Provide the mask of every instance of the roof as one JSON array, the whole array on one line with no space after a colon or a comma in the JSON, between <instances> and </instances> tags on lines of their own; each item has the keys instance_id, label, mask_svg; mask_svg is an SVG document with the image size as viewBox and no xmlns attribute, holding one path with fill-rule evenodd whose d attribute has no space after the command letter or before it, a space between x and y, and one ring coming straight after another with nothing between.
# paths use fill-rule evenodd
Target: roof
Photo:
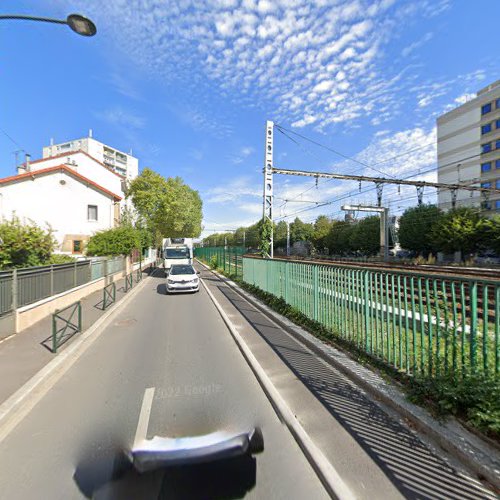
<instances>
[{"instance_id":1,"label":"roof","mask_svg":"<svg viewBox=\"0 0 500 500\"><path fill-rule=\"evenodd\" d=\"M48 157L30 161L30 164L33 164L41 162L69 156L76 153L81 153L85 155L89 158L93 160L121 179L125 179L126 177L116 172L112 169L92 156L88 153L81 149L76 150L70 150L66 152L56 155ZM26 162L20 165L25 167Z\"/></svg>"},{"instance_id":2,"label":"roof","mask_svg":"<svg viewBox=\"0 0 500 500\"><path fill-rule=\"evenodd\" d=\"M81 182L93 187L117 201L123 200L122 198L72 169L65 165L59 165L53 167L32 171L21 174L0 179L0 185L32 179L39 176L61 172L68 174Z\"/></svg>"}]
</instances>

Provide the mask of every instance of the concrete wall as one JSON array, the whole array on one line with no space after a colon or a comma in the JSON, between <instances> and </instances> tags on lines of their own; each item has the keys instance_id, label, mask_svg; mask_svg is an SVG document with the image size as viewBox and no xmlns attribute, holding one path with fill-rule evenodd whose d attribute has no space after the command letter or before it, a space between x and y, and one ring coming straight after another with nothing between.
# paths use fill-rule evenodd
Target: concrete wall
<instances>
[{"instance_id":1,"label":"concrete wall","mask_svg":"<svg viewBox=\"0 0 500 500\"><path fill-rule=\"evenodd\" d=\"M3 321L3 327L0 319L0 338L2 338L2 331L4 331L3 337L20 332L59 309L66 307L83 298L103 288L107 284L117 281L125 275L124 270L106 277L98 279L49 298L44 299L38 302L20 308L15 312L7 317L11 319ZM131 266L127 259L127 271L139 269L139 262ZM150 259L142 262L143 269L149 265L153 261Z\"/></svg>"}]
</instances>

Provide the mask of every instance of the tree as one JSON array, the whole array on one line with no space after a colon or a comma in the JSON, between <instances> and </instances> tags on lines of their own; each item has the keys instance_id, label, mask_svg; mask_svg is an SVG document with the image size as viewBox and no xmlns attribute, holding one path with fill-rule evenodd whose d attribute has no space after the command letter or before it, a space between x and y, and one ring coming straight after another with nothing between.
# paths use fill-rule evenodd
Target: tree
<instances>
[{"instance_id":1,"label":"tree","mask_svg":"<svg viewBox=\"0 0 500 500\"><path fill-rule=\"evenodd\" d=\"M201 232L202 210L202 202L198 192L186 185L180 177L167 179L147 167L131 183L126 196L131 198L135 208L148 229L158 237L198 237Z\"/></svg>"},{"instance_id":2,"label":"tree","mask_svg":"<svg viewBox=\"0 0 500 500\"><path fill-rule=\"evenodd\" d=\"M42 265L50 261L51 256L56 244L51 229L44 230L31 221L25 224L21 223L20 218L14 217L11 221L7 220L0 223L0 237L3 242L0 246L0 269L27 267Z\"/></svg>"},{"instance_id":3,"label":"tree","mask_svg":"<svg viewBox=\"0 0 500 500\"><path fill-rule=\"evenodd\" d=\"M314 226L309 223L305 223L297 217L290 225L290 238L292 244L298 241L312 241L314 230Z\"/></svg>"},{"instance_id":4,"label":"tree","mask_svg":"<svg viewBox=\"0 0 500 500\"><path fill-rule=\"evenodd\" d=\"M399 242L402 248L419 253L427 257L430 253L434 253L438 250L435 245L432 236L432 228L442 217L443 213L437 206L429 204L425 204L416 207L408 208L400 218L398 234L399 238Z\"/></svg>"},{"instance_id":5,"label":"tree","mask_svg":"<svg viewBox=\"0 0 500 500\"><path fill-rule=\"evenodd\" d=\"M330 232L333 223L331 219L324 215L319 215L314 224L314 230L312 238L315 248L319 250L324 250L327 245L326 243L327 237Z\"/></svg>"},{"instance_id":6,"label":"tree","mask_svg":"<svg viewBox=\"0 0 500 500\"><path fill-rule=\"evenodd\" d=\"M500 256L500 215L496 215L496 216L492 218L487 226L485 225L484 241L483 245L490 248L495 251L496 254Z\"/></svg>"},{"instance_id":7,"label":"tree","mask_svg":"<svg viewBox=\"0 0 500 500\"><path fill-rule=\"evenodd\" d=\"M444 214L434 225L432 229L431 236L432 243L437 249L446 253L451 253L459 251L464 255L476 252L480 248L484 245L484 237L488 224L488 220L482 217L477 210L467 207L462 207L450 211Z\"/></svg>"},{"instance_id":8,"label":"tree","mask_svg":"<svg viewBox=\"0 0 500 500\"><path fill-rule=\"evenodd\" d=\"M339 221L333 221L329 232L325 239L325 243L328 248L330 253L337 255L342 255L351 251L350 238L354 225L346 221L337 220Z\"/></svg>"},{"instance_id":9,"label":"tree","mask_svg":"<svg viewBox=\"0 0 500 500\"><path fill-rule=\"evenodd\" d=\"M287 238L287 223L284 221L279 221L274 228L274 236L273 234L274 246L276 248L280 248L278 247L286 248Z\"/></svg>"},{"instance_id":10,"label":"tree","mask_svg":"<svg viewBox=\"0 0 500 500\"><path fill-rule=\"evenodd\" d=\"M271 247L270 244L270 239L271 233L273 229L273 223L266 217L259 221L258 225L259 231L259 245L258 247L260 251L262 256L266 256L270 254Z\"/></svg>"},{"instance_id":11,"label":"tree","mask_svg":"<svg viewBox=\"0 0 500 500\"><path fill-rule=\"evenodd\" d=\"M141 232L131 226L126 225L98 232L89 239L86 250L88 255L97 256L116 256L121 255L125 256L130 254L132 250L140 248L142 244L141 236Z\"/></svg>"},{"instance_id":12,"label":"tree","mask_svg":"<svg viewBox=\"0 0 500 500\"><path fill-rule=\"evenodd\" d=\"M352 249L360 252L366 255L374 255L378 253L380 249L380 218L377 216L370 216L360 220L354 225L349 240Z\"/></svg>"}]
</instances>

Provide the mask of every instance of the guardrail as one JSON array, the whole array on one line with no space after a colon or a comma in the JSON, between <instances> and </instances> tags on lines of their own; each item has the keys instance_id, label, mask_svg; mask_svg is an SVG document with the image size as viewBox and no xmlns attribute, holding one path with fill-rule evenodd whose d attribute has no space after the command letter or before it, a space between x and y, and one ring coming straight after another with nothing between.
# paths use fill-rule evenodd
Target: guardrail
<instances>
[{"instance_id":1,"label":"guardrail","mask_svg":"<svg viewBox=\"0 0 500 500\"><path fill-rule=\"evenodd\" d=\"M117 283L113 282L103 287L103 291L102 310L104 310L116 301L116 284Z\"/></svg>"},{"instance_id":2,"label":"guardrail","mask_svg":"<svg viewBox=\"0 0 500 500\"><path fill-rule=\"evenodd\" d=\"M95 280L115 273L125 269L125 259L120 257L109 259L76 261L72 263L24 268L0 272L0 316L8 313L20 307L31 304Z\"/></svg>"},{"instance_id":3,"label":"guardrail","mask_svg":"<svg viewBox=\"0 0 500 500\"><path fill-rule=\"evenodd\" d=\"M246 248L242 247L205 247L203 248L194 248L194 255L195 257L214 267L222 269L230 275L241 277L243 274L243 256L246 252Z\"/></svg>"},{"instance_id":4,"label":"guardrail","mask_svg":"<svg viewBox=\"0 0 500 500\"><path fill-rule=\"evenodd\" d=\"M326 265L243 257L243 277L244 281L280 298L308 317L320 323L336 335L386 364L410 375L435 376L445 374L466 377L480 372L498 377L500 370L500 281L444 276L432 276L414 273L367 269L356 267Z\"/></svg>"},{"instance_id":5,"label":"guardrail","mask_svg":"<svg viewBox=\"0 0 500 500\"><path fill-rule=\"evenodd\" d=\"M57 353L58 348L77 332L81 332L82 330L81 302L79 300L73 304L57 311L52 314L52 352ZM69 318L61 315L69 310ZM76 313L77 315L76 323L72 320ZM60 323L64 324L61 328L57 328Z\"/></svg>"}]
</instances>

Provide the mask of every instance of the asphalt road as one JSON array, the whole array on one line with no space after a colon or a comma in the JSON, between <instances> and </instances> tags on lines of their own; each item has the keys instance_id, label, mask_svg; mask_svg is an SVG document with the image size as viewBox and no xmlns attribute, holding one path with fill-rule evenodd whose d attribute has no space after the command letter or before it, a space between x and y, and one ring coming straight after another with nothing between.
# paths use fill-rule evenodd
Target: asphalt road
<instances>
[{"instance_id":1,"label":"asphalt road","mask_svg":"<svg viewBox=\"0 0 500 500\"><path fill-rule=\"evenodd\" d=\"M285 426L281 424L205 291L192 295L165 296L164 278L150 278L133 300L118 314L104 332L0 444L0 499L144 498L185 498L189 496L235 498L247 493L249 498L328 498L320 482ZM155 388L148 428L147 437L197 435L220 430L244 431L256 425L264 429L265 451L253 460L244 460L193 469L179 468L171 471L139 475L123 467L122 450L131 448L134 438L146 388Z\"/></svg>"}]
</instances>

